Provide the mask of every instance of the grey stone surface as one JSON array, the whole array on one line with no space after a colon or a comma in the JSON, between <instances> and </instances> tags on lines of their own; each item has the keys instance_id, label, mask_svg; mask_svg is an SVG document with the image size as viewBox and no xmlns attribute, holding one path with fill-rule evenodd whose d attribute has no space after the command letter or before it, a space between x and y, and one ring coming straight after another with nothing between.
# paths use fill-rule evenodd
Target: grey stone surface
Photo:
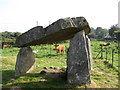
<instances>
[{"instance_id":1,"label":"grey stone surface","mask_svg":"<svg viewBox=\"0 0 120 90\"><path fill-rule=\"evenodd\" d=\"M40 41L37 42L38 39L39 41L39 39L44 37L45 35L45 31L42 26L38 26L36 27L35 27L24 33L18 37L17 36L16 43L16 44L18 47L23 46L29 46L35 44L36 44ZM34 42L33 43L33 41L34 41Z\"/></svg>"},{"instance_id":2,"label":"grey stone surface","mask_svg":"<svg viewBox=\"0 0 120 90\"><path fill-rule=\"evenodd\" d=\"M20 76L18 75L22 74L30 72L28 71L32 69L30 68L33 68L33 65L35 61L33 53L31 48L29 47L22 47L19 52L17 58L15 69L15 76Z\"/></svg>"},{"instance_id":3,"label":"grey stone surface","mask_svg":"<svg viewBox=\"0 0 120 90\"><path fill-rule=\"evenodd\" d=\"M73 38L75 34L81 30L84 30L86 34L90 33L90 29L89 25L87 21L84 17L78 17L74 18L70 18L60 19L57 21L48 26L49 27L44 28L41 26L39 26L35 27L24 33L18 37L17 36L16 42L16 46L20 47L27 46L36 45L49 43L53 43L59 41L67 40Z\"/></svg>"},{"instance_id":4,"label":"grey stone surface","mask_svg":"<svg viewBox=\"0 0 120 90\"><path fill-rule=\"evenodd\" d=\"M80 85L86 84L90 84L91 83L90 79L90 75L88 65L88 53L86 45L86 39L85 35L84 30L83 30L79 32L71 39L70 44L70 46L68 50L67 61L67 68L68 66L67 73L67 77L68 83Z\"/></svg>"},{"instance_id":5,"label":"grey stone surface","mask_svg":"<svg viewBox=\"0 0 120 90\"><path fill-rule=\"evenodd\" d=\"M54 70L59 70L59 67L54 67Z\"/></svg>"},{"instance_id":6,"label":"grey stone surface","mask_svg":"<svg viewBox=\"0 0 120 90\"><path fill-rule=\"evenodd\" d=\"M89 62L88 67L89 65L89 70L92 70L93 69L92 64L92 60L93 62L92 57L92 49L90 40L86 34L86 42L88 53L88 58Z\"/></svg>"},{"instance_id":7,"label":"grey stone surface","mask_svg":"<svg viewBox=\"0 0 120 90\"><path fill-rule=\"evenodd\" d=\"M46 74L47 72L43 70L39 73L42 74Z\"/></svg>"}]
</instances>

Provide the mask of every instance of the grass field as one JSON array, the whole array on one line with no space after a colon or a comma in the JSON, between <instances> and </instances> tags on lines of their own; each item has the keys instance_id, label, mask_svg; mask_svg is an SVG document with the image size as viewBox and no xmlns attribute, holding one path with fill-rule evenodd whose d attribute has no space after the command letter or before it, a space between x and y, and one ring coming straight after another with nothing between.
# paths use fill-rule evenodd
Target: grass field
<instances>
[{"instance_id":1,"label":"grass field","mask_svg":"<svg viewBox=\"0 0 120 90\"><path fill-rule=\"evenodd\" d=\"M55 71L52 71L48 70L49 74L47 75L42 75L41 76L40 71L44 70L43 67L47 67L49 68L50 66L59 67L61 68L66 66L66 54L59 56L56 55L56 52L54 47L53 44L42 45L38 46L32 46L31 48L34 50L39 50L38 53L34 54L35 58L35 64L36 68L30 73L28 74L24 74L19 77L15 78L14 76L14 72L16 60L16 57L19 51L19 48L14 47L8 48L6 48L2 50L0 50L2 61L2 81L3 87L22 88L117 88L119 87L118 80L118 56L117 51L118 53L116 46L117 48L117 43L113 42L111 42L111 44L108 48L108 58L106 61L106 52L103 52L103 59L100 59L100 55L99 54L97 60L96 57L100 50L100 46L99 45L100 43L104 43L106 41L91 41L92 45L93 63L93 69L95 69L90 72L91 74L91 78L92 84L83 86L75 85L68 84L65 78L65 73L60 71L56 71L55 73L51 73ZM112 66L112 62L111 53L112 49L115 49L113 68ZM66 46L69 47L69 43L61 43L61 44Z\"/></svg>"}]
</instances>

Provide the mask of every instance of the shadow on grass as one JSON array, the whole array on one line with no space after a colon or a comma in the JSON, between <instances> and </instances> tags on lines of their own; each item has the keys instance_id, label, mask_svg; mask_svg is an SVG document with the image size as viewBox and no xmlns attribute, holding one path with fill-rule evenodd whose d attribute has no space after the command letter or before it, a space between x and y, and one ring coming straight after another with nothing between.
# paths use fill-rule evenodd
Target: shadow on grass
<instances>
[{"instance_id":1,"label":"shadow on grass","mask_svg":"<svg viewBox=\"0 0 120 90\"><path fill-rule=\"evenodd\" d=\"M120 71L107 61L102 62L104 63L104 66L105 64L108 68L112 68L117 72L118 72Z\"/></svg>"},{"instance_id":2,"label":"shadow on grass","mask_svg":"<svg viewBox=\"0 0 120 90\"><path fill-rule=\"evenodd\" d=\"M11 78L14 78L14 70L2 70L2 83L4 84L8 83L8 80L9 82Z\"/></svg>"},{"instance_id":3,"label":"shadow on grass","mask_svg":"<svg viewBox=\"0 0 120 90\"><path fill-rule=\"evenodd\" d=\"M49 58L53 57L57 57L59 56L57 54L53 54L41 55L37 54L36 53L35 58L42 58L46 57ZM59 55L60 56L64 56L64 53L63 55ZM66 55L66 54L65 53L65 55Z\"/></svg>"},{"instance_id":4,"label":"shadow on grass","mask_svg":"<svg viewBox=\"0 0 120 90\"><path fill-rule=\"evenodd\" d=\"M42 55L36 54L35 57L38 58L51 57L56 57L58 55L52 54Z\"/></svg>"},{"instance_id":5,"label":"shadow on grass","mask_svg":"<svg viewBox=\"0 0 120 90\"><path fill-rule=\"evenodd\" d=\"M48 75L46 75L35 73L28 74L22 75L15 80L15 82L12 82L12 84L6 87L14 88L13 87L17 88L15 87L19 88L22 88L22 90L28 88L34 88L32 89L37 88L75 88L76 86L77 85L72 85L68 84L66 79L64 77L63 73L59 73L59 76L58 73L49 72L50 75L51 73L52 77ZM6 88L5 86L4 88Z\"/></svg>"}]
</instances>

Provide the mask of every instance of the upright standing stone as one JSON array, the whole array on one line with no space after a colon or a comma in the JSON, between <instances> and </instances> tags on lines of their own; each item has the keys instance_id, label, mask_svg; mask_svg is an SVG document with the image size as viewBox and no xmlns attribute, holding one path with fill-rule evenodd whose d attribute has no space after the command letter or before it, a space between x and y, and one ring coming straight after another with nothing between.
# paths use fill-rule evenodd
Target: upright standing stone
<instances>
[{"instance_id":1,"label":"upright standing stone","mask_svg":"<svg viewBox=\"0 0 120 90\"><path fill-rule=\"evenodd\" d=\"M20 76L18 75L23 74L29 72L30 69L31 71L31 68L35 61L33 53L31 48L29 47L22 47L19 52L17 58L15 69L15 76Z\"/></svg>"},{"instance_id":2,"label":"upright standing stone","mask_svg":"<svg viewBox=\"0 0 120 90\"><path fill-rule=\"evenodd\" d=\"M67 72L67 77L68 83L80 85L86 84L90 84L91 83L90 79L90 75L88 65L88 53L86 45L86 39L85 35L84 30L83 30L79 32L71 39L70 43L70 47L68 51L67 62L68 69Z\"/></svg>"},{"instance_id":3,"label":"upright standing stone","mask_svg":"<svg viewBox=\"0 0 120 90\"><path fill-rule=\"evenodd\" d=\"M94 69L92 67L92 60L93 62L92 57L92 53L91 44L90 40L86 34L86 41L88 52L89 65L87 66L89 66L89 70L90 70Z\"/></svg>"}]
</instances>

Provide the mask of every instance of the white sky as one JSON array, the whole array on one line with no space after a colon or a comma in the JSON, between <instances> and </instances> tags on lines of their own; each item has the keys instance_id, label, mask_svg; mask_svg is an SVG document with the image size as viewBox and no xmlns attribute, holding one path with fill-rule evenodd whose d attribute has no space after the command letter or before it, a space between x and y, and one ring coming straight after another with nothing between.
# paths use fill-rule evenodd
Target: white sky
<instances>
[{"instance_id":1,"label":"white sky","mask_svg":"<svg viewBox=\"0 0 120 90\"><path fill-rule=\"evenodd\" d=\"M25 32L33 27L37 26L36 25L37 20L38 21L38 25L43 26L45 26L44 27L49 25L49 21L54 22L59 19L61 18L72 17L77 17L82 16L86 18L90 26L95 28L97 27L101 27L109 29L112 25L118 24L118 4L119 0L0 0L0 32L4 31L17 32L15 31L21 32Z\"/></svg>"}]
</instances>

